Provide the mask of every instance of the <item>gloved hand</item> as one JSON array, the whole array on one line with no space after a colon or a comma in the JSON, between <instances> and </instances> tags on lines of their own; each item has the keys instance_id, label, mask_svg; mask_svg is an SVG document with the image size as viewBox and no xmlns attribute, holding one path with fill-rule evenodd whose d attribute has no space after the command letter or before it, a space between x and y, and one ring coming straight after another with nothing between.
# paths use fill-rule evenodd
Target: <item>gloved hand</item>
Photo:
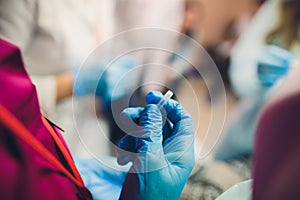
<instances>
[{"instance_id":1,"label":"gloved hand","mask_svg":"<svg viewBox=\"0 0 300 200\"><path fill-rule=\"evenodd\" d=\"M120 98L126 95L129 90L135 85L137 80L138 80L138 76L136 72L138 70L132 70L137 64L137 60L132 57L128 56L119 59L116 63L111 65L104 73L104 93L102 94L98 94L103 98L105 102L112 101Z\"/></svg>"},{"instance_id":2,"label":"gloved hand","mask_svg":"<svg viewBox=\"0 0 300 200\"><path fill-rule=\"evenodd\" d=\"M194 132L193 121L191 117L179 103L173 100L169 100L164 107L167 118L163 127L163 119L160 109L155 105L162 98L162 94L158 92L150 92L146 98L148 105L144 108L128 108L123 111L121 115L122 121L129 125L131 120L140 126L133 127L129 127L131 130L130 135L126 135L119 143L118 156L118 163L123 165L131 161L132 165L129 172L126 177L121 194L121 199L179 199L182 190L194 165Z\"/></svg>"},{"instance_id":3,"label":"gloved hand","mask_svg":"<svg viewBox=\"0 0 300 200\"><path fill-rule=\"evenodd\" d=\"M116 157L105 157L101 158L101 162L94 158L76 158L75 156L74 160L77 168L80 173L85 185L90 191L92 193L93 199L97 200L108 199L115 200L119 199L123 183L130 166L129 165L123 166L118 165L116 161Z\"/></svg>"},{"instance_id":4,"label":"gloved hand","mask_svg":"<svg viewBox=\"0 0 300 200\"><path fill-rule=\"evenodd\" d=\"M292 61L294 60L294 56L289 52L279 47L272 45L266 47L266 49L260 57L258 61L258 77L262 84L266 86L271 86L280 78L286 75L288 71Z\"/></svg>"},{"instance_id":5,"label":"gloved hand","mask_svg":"<svg viewBox=\"0 0 300 200\"><path fill-rule=\"evenodd\" d=\"M80 68L75 70L73 74L73 89L75 94L79 96L91 95L95 95L104 99L104 101L108 101L117 99L125 95L132 86L133 86L134 82L132 77L136 77L132 73L129 75L125 74L128 72L136 65L136 60L132 57L126 56L119 59L111 64L113 60L105 59L100 60L99 62L90 66ZM125 79L121 79L124 75ZM120 84L119 82L120 78L121 80Z\"/></svg>"}]
</instances>

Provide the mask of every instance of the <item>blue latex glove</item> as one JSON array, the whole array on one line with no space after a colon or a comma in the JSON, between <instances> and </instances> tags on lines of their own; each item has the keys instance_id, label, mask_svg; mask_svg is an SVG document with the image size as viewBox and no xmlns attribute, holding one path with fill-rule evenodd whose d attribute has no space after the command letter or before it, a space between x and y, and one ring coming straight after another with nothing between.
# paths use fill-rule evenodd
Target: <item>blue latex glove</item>
<instances>
[{"instance_id":1,"label":"blue latex glove","mask_svg":"<svg viewBox=\"0 0 300 200\"><path fill-rule=\"evenodd\" d=\"M135 77L133 73L127 74L136 64L136 60L132 57L127 56L123 57L112 63L113 60L105 59L100 60L99 62L90 66L80 68L75 70L73 74L73 89L75 94L79 96L91 95L95 95L102 98L105 101L109 101L114 100L120 98L125 95L135 82L133 81L134 77ZM118 81L121 79L121 82Z\"/></svg>"},{"instance_id":2,"label":"blue latex glove","mask_svg":"<svg viewBox=\"0 0 300 200\"><path fill-rule=\"evenodd\" d=\"M279 47L272 45L266 47L266 49L260 57L258 61L258 77L262 84L266 86L272 86L277 80L286 75L288 71L291 64L291 61L293 61L294 57L291 53Z\"/></svg>"},{"instance_id":3,"label":"blue latex glove","mask_svg":"<svg viewBox=\"0 0 300 200\"><path fill-rule=\"evenodd\" d=\"M92 66L83 67L74 69L73 74L73 92L78 96L94 95L95 93L102 94L104 93L104 77L105 65L102 64L104 63L99 62L99 63L91 65Z\"/></svg>"},{"instance_id":4,"label":"blue latex glove","mask_svg":"<svg viewBox=\"0 0 300 200\"><path fill-rule=\"evenodd\" d=\"M109 199L113 200L119 199L123 183L130 166L128 165L124 167L119 166L116 161L116 157L107 157L100 159L107 164L104 165L96 159L90 158L76 158L74 159L76 166L82 177L86 187L91 191L94 200L98 200Z\"/></svg>"},{"instance_id":5,"label":"blue latex glove","mask_svg":"<svg viewBox=\"0 0 300 200\"><path fill-rule=\"evenodd\" d=\"M140 126L128 128L131 129L130 135L126 135L119 143L118 158L118 163L122 165L132 161L132 166L126 177L121 194L121 199L179 199L181 193L183 188L194 165L194 130L192 118L180 104L172 99L167 102L164 107L168 119L163 127L163 120L161 112L155 104L158 103L162 96L160 92L150 92L146 98L148 105L144 108L128 108L123 111L121 115L121 120L127 124L132 120Z\"/></svg>"},{"instance_id":6,"label":"blue latex glove","mask_svg":"<svg viewBox=\"0 0 300 200\"><path fill-rule=\"evenodd\" d=\"M124 57L123 57L110 67L104 72L104 80L105 78L104 85L104 94L102 95L100 94L103 98L105 102L107 102L115 100L120 98L126 95L132 87L136 84L138 79L138 75L136 73L137 70L131 70L137 65L137 61L132 57L128 56Z\"/></svg>"}]
</instances>

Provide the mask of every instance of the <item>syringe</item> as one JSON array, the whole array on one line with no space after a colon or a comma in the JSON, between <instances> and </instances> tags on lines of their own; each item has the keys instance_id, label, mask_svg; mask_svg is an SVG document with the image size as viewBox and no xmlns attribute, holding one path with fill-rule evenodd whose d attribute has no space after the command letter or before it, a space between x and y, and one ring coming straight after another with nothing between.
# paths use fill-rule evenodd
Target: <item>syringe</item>
<instances>
[{"instance_id":1,"label":"syringe","mask_svg":"<svg viewBox=\"0 0 300 200\"><path fill-rule=\"evenodd\" d=\"M160 109L164 108L163 107L167 102L173 95L173 92L170 90L169 89L158 103L157 105L159 108Z\"/></svg>"}]
</instances>

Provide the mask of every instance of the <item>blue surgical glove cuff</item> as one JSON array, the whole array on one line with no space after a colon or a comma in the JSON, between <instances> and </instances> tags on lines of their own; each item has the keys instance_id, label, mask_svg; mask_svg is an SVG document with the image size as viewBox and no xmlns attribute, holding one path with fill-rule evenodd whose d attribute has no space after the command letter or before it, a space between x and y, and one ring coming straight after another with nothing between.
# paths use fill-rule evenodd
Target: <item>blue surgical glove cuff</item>
<instances>
[{"instance_id":1,"label":"blue surgical glove cuff","mask_svg":"<svg viewBox=\"0 0 300 200\"><path fill-rule=\"evenodd\" d=\"M123 184L125 180L126 175L129 169L130 165L123 167L117 165L115 157L105 157L101 158L101 161L94 158L81 158L75 157L74 160L77 168L84 182L85 186L89 189L92 194L93 198L97 200L106 199L119 199Z\"/></svg>"}]
</instances>

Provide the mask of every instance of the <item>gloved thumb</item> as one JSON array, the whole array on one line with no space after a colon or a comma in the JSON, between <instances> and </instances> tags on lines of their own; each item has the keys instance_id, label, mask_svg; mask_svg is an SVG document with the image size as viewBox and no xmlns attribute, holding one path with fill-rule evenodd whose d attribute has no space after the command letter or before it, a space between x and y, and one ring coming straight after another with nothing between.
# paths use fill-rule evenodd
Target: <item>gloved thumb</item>
<instances>
[{"instance_id":1,"label":"gloved thumb","mask_svg":"<svg viewBox=\"0 0 300 200\"><path fill-rule=\"evenodd\" d=\"M131 161L133 162L135 158L137 146L138 138L133 136L134 134L139 128L138 121L139 123L140 116L144 108L140 107L130 107L123 110L120 115L120 119L122 123L123 126L121 127L123 131L124 131L128 134L122 138L118 144L117 153L118 154L117 159L118 164L123 165L124 165Z\"/></svg>"},{"instance_id":2,"label":"gloved thumb","mask_svg":"<svg viewBox=\"0 0 300 200\"><path fill-rule=\"evenodd\" d=\"M164 152L162 141L163 141L162 130L163 123L162 119L162 115L159 108L154 104L148 104L144 109L142 113L139 121L140 129L138 132L138 142L136 152L137 150L136 158L134 162L133 169L132 167L133 172L142 173L153 171L167 167L169 163L165 157Z\"/></svg>"},{"instance_id":3,"label":"gloved thumb","mask_svg":"<svg viewBox=\"0 0 300 200\"><path fill-rule=\"evenodd\" d=\"M160 111L158 107L153 104L148 104L142 111L138 108L133 108L125 109L121 115L124 120L130 118L135 122L137 122L137 127L121 140L119 144L120 149L118 151L118 164L125 164L131 161L134 163L133 168L134 172L144 172L156 170L161 168L167 166L167 162L165 158L164 153L162 142L162 116ZM137 120L137 115L140 117Z\"/></svg>"},{"instance_id":4,"label":"gloved thumb","mask_svg":"<svg viewBox=\"0 0 300 200\"><path fill-rule=\"evenodd\" d=\"M160 149L162 149L162 116L160 111L158 107L154 104L148 104L144 109L141 114L139 121L140 129L137 133L137 137L139 138L139 144L137 150L137 152L142 153L150 152L154 152Z\"/></svg>"},{"instance_id":5,"label":"gloved thumb","mask_svg":"<svg viewBox=\"0 0 300 200\"><path fill-rule=\"evenodd\" d=\"M162 116L160 111L158 107L154 104L150 104L143 108L127 108L122 112L120 116L121 120L126 127L122 127L126 130L127 135L122 138L118 145L118 163L122 165L126 164L130 161L134 162L137 156L144 156L144 154L149 153L163 152L162 141Z\"/></svg>"},{"instance_id":6,"label":"gloved thumb","mask_svg":"<svg viewBox=\"0 0 300 200\"><path fill-rule=\"evenodd\" d=\"M132 161L132 163L135 159L136 151L138 142L137 138L129 135L125 135L120 141L118 144L117 157L117 161L119 165L125 165L129 162Z\"/></svg>"}]
</instances>

